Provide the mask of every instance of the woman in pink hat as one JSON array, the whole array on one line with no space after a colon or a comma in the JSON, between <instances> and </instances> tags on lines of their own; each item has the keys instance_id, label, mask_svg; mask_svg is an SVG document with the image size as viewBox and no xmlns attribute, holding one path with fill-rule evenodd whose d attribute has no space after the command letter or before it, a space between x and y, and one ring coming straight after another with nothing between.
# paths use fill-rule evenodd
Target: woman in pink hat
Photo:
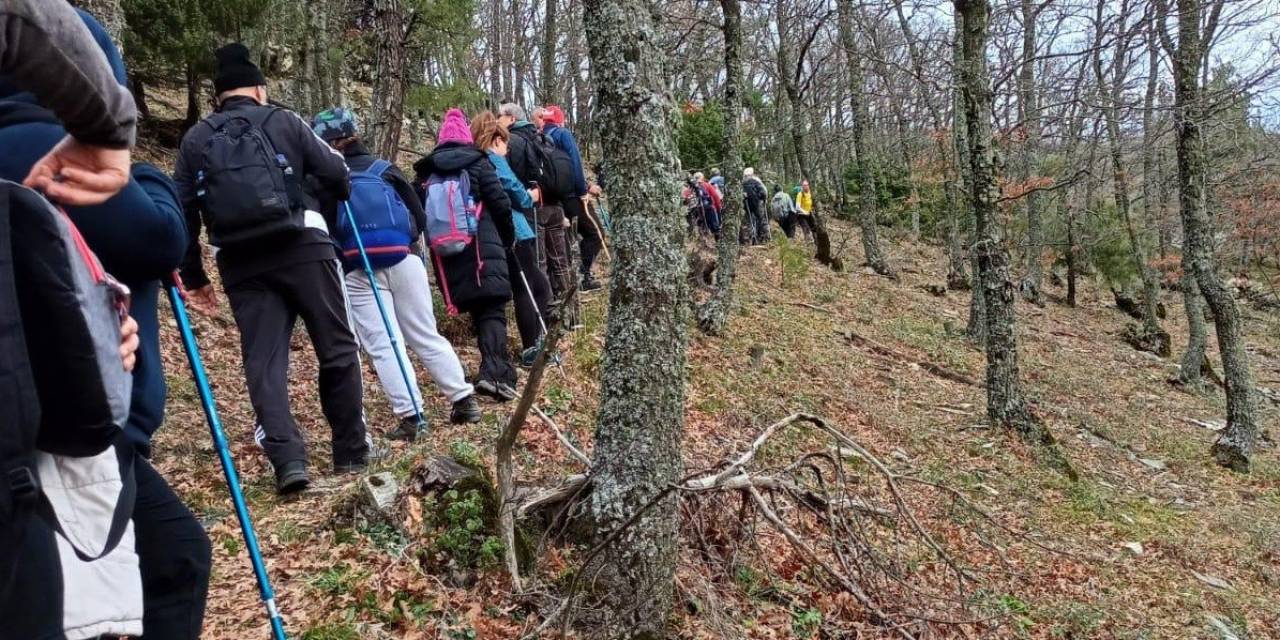
<instances>
[{"instance_id":1,"label":"woman in pink hat","mask_svg":"<svg viewBox=\"0 0 1280 640\"><path fill-rule=\"evenodd\" d=\"M428 238L439 285L450 313L465 312L470 314L481 357L481 363L475 382L476 392L502 402L514 399L517 374L508 349L506 307L512 298L512 286L505 255L516 242L510 202L487 155L475 146L465 114L455 107L446 113L435 149L414 165L419 193L423 195L428 217ZM444 199L466 190L466 208L474 217L475 226L464 230L460 239L450 248L443 234L433 234L432 229L442 229L440 221L456 216L456 208L446 204ZM458 227L445 222L443 228Z\"/></svg>"}]
</instances>

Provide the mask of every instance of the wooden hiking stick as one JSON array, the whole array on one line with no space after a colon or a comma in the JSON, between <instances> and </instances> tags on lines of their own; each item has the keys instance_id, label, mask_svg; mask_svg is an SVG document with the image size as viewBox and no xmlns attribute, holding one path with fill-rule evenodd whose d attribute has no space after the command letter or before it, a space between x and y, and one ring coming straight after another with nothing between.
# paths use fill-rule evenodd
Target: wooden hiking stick
<instances>
[{"instance_id":1,"label":"wooden hiking stick","mask_svg":"<svg viewBox=\"0 0 1280 640\"><path fill-rule=\"evenodd\" d=\"M612 260L605 234L600 224L595 219L595 215L591 212L595 207L587 206L583 206L587 217L596 231L601 241L602 250L606 258L611 262Z\"/></svg>"}]
</instances>

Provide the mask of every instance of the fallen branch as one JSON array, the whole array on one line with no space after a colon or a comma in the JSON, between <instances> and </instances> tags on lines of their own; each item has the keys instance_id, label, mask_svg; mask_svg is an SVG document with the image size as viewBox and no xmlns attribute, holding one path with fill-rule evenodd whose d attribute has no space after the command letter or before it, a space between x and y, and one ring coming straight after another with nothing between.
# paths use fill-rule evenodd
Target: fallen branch
<instances>
[{"instance_id":1,"label":"fallen branch","mask_svg":"<svg viewBox=\"0 0 1280 640\"><path fill-rule=\"evenodd\" d=\"M935 376L951 381L972 386L980 387L984 385L968 375L954 371L940 365L911 357L850 330L837 331L837 333L848 341L864 348L883 357L899 362L915 365Z\"/></svg>"},{"instance_id":2,"label":"fallen branch","mask_svg":"<svg viewBox=\"0 0 1280 640\"><path fill-rule=\"evenodd\" d=\"M786 303L789 304L806 308L829 314L833 313L830 309L809 303L805 302L789 301Z\"/></svg>"},{"instance_id":3,"label":"fallen branch","mask_svg":"<svg viewBox=\"0 0 1280 640\"><path fill-rule=\"evenodd\" d=\"M557 424L539 408L535 405L530 410L541 420L551 428L557 438L569 451L572 456L588 468L592 465L589 458L571 442L559 428Z\"/></svg>"}]
</instances>

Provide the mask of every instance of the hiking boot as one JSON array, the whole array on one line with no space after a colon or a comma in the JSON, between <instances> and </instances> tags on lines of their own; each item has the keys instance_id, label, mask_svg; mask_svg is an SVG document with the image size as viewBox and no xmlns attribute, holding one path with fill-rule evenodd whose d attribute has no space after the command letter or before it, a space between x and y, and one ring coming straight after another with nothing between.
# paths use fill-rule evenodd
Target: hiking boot
<instances>
[{"instance_id":1,"label":"hiking boot","mask_svg":"<svg viewBox=\"0 0 1280 640\"><path fill-rule=\"evenodd\" d=\"M476 392L499 402L508 402L516 397L516 391L512 386L502 382L483 379L475 383Z\"/></svg>"},{"instance_id":2,"label":"hiking boot","mask_svg":"<svg viewBox=\"0 0 1280 640\"><path fill-rule=\"evenodd\" d=\"M536 361L541 351L541 345L537 346L522 350L520 358L519 365L524 368L531 368ZM548 365L557 366L561 363L562 358L559 352L555 352L548 355Z\"/></svg>"},{"instance_id":3,"label":"hiking boot","mask_svg":"<svg viewBox=\"0 0 1280 640\"><path fill-rule=\"evenodd\" d=\"M310 480L304 459L285 463L275 469L277 493L282 496L289 495L303 491L309 486Z\"/></svg>"},{"instance_id":4,"label":"hiking boot","mask_svg":"<svg viewBox=\"0 0 1280 640\"><path fill-rule=\"evenodd\" d=\"M426 424L425 420L419 426L419 420L417 416L406 416L401 419L397 426L386 434L387 439L395 441L413 442L417 439L419 432L426 429Z\"/></svg>"},{"instance_id":5,"label":"hiking boot","mask_svg":"<svg viewBox=\"0 0 1280 640\"><path fill-rule=\"evenodd\" d=\"M348 474L356 474L361 473L368 468L368 460L363 460L333 465L335 474L343 475Z\"/></svg>"},{"instance_id":6,"label":"hiking boot","mask_svg":"<svg viewBox=\"0 0 1280 640\"><path fill-rule=\"evenodd\" d=\"M474 395L470 395L453 403L450 418L452 424L478 423L482 418L482 413L478 403Z\"/></svg>"},{"instance_id":7,"label":"hiking boot","mask_svg":"<svg viewBox=\"0 0 1280 640\"><path fill-rule=\"evenodd\" d=\"M596 280L589 274L585 274L582 278L579 289L584 292L588 292L597 290L601 288L602 284Z\"/></svg>"}]
</instances>

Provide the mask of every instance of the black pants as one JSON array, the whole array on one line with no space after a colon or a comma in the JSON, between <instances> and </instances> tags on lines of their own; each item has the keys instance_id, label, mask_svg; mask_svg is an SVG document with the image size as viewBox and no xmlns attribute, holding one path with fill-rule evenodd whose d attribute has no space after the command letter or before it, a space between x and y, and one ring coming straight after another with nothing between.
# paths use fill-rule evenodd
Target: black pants
<instances>
[{"instance_id":1,"label":"black pants","mask_svg":"<svg viewBox=\"0 0 1280 640\"><path fill-rule=\"evenodd\" d=\"M557 205L547 205L537 209L537 231L539 246L539 263L549 280L552 291L557 300L570 286L569 275L571 273L568 248L566 244L566 222L564 209Z\"/></svg>"},{"instance_id":2,"label":"black pants","mask_svg":"<svg viewBox=\"0 0 1280 640\"><path fill-rule=\"evenodd\" d=\"M510 357L507 338L506 302L500 302L490 306L471 309L470 314L481 357L481 361L477 379L505 383L515 388L517 381L517 373Z\"/></svg>"},{"instance_id":3,"label":"black pants","mask_svg":"<svg viewBox=\"0 0 1280 640\"><path fill-rule=\"evenodd\" d=\"M522 348L527 349L536 346L541 337L544 323L549 323L550 301L551 293L549 280L538 266L536 252L536 240L532 239L518 242L512 252L507 253L508 271L510 275L513 292L517 328L521 338ZM522 272L525 280L520 280Z\"/></svg>"},{"instance_id":4,"label":"black pants","mask_svg":"<svg viewBox=\"0 0 1280 640\"><path fill-rule=\"evenodd\" d=\"M572 220L577 220L577 229L580 236L579 248L580 256L579 273L585 280L591 273L592 267L602 248L601 228L600 221L593 216L580 198L571 198L564 203L565 215Z\"/></svg>"},{"instance_id":5,"label":"black pants","mask_svg":"<svg viewBox=\"0 0 1280 640\"><path fill-rule=\"evenodd\" d=\"M802 230L807 240L812 241L815 228L812 215L807 215L795 214L796 226L801 230Z\"/></svg>"},{"instance_id":6,"label":"black pants","mask_svg":"<svg viewBox=\"0 0 1280 640\"><path fill-rule=\"evenodd\" d=\"M750 231L749 236L753 244L762 244L768 242L770 235L768 218L765 211L764 202L752 200L747 200L746 205L748 219L744 227L750 227Z\"/></svg>"},{"instance_id":7,"label":"black pants","mask_svg":"<svg viewBox=\"0 0 1280 640\"><path fill-rule=\"evenodd\" d=\"M144 638L159 640L199 639L203 622L211 562L210 541L202 526L150 463L139 457L135 462L137 494L133 520L143 583L144 607Z\"/></svg>"},{"instance_id":8,"label":"black pants","mask_svg":"<svg viewBox=\"0 0 1280 640\"><path fill-rule=\"evenodd\" d=\"M318 261L285 266L227 287L227 295L241 334L242 351L249 395L257 417L258 431L255 435L274 466L306 459L305 442L291 412L289 400L288 359L290 338L298 317L302 317L319 361L319 388L322 407L332 431L334 465L364 462L368 451L362 403L361 373L356 339L351 331L337 261Z\"/></svg>"}]
</instances>

